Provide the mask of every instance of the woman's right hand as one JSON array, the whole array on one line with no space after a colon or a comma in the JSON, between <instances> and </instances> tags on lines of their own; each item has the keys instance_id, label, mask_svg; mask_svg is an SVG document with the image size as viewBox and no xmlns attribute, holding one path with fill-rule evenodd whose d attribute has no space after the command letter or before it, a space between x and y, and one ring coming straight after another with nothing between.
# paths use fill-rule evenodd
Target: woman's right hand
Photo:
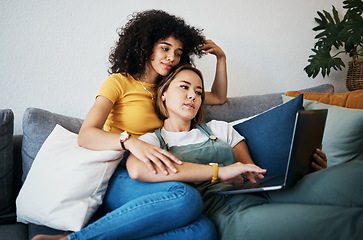
<instances>
[{"instance_id":1,"label":"woman's right hand","mask_svg":"<svg viewBox=\"0 0 363 240\"><path fill-rule=\"evenodd\" d=\"M125 146L136 158L145 163L150 170L156 175L157 171L154 167L152 163L154 163L165 175L169 175L167 168L171 170L172 172L176 173L177 169L174 165L174 163L181 165L183 163L179 159L169 152L159 147L149 144L134 137L130 137L127 141L124 142Z\"/></svg>"},{"instance_id":2,"label":"woman's right hand","mask_svg":"<svg viewBox=\"0 0 363 240\"><path fill-rule=\"evenodd\" d=\"M218 173L218 178L223 182L225 182L232 179L240 176L241 174L247 177L250 181L254 183L256 182L255 177L257 177L261 179L264 178L263 174L265 174L267 170L261 168L254 164L244 164L240 162L235 163L224 167L220 167Z\"/></svg>"}]
</instances>

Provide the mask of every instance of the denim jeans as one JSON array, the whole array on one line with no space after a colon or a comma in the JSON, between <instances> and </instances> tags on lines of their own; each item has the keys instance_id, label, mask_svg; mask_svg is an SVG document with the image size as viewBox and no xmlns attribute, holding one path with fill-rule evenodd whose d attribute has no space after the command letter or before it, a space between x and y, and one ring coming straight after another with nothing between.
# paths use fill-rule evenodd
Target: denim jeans
<instances>
[{"instance_id":1,"label":"denim jeans","mask_svg":"<svg viewBox=\"0 0 363 240\"><path fill-rule=\"evenodd\" d=\"M215 227L211 221L201 214L203 206L203 202L199 193L196 189L187 184L180 182L171 182L149 183L137 181L130 178L127 171L124 167L119 166L110 180L108 189L104 198L103 209L108 213L78 232L68 235L68 239L173 239L216 239L217 235Z\"/></svg>"}]
</instances>

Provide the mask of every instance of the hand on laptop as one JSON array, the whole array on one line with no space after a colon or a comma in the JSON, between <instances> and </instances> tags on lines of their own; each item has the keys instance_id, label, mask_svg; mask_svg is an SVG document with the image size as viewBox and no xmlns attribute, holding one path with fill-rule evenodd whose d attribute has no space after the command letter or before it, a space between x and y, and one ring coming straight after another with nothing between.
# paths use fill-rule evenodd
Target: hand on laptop
<instances>
[{"instance_id":1,"label":"hand on laptop","mask_svg":"<svg viewBox=\"0 0 363 240\"><path fill-rule=\"evenodd\" d=\"M316 150L313 156L314 160L311 165L312 165L313 169L317 170L316 171L324 169L327 167L327 157L325 153L320 149L316 149Z\"/></svg>"},{"instance_id":2,"label":"hand on laptop","mask_svg":"<svg viewBox=\"0 0 363 240\"><path fill-rule=\"evenodd\" d=\"M248 178L251 182L256 182L255 177L260 178L264 178L263 174L265 174L267 170L259 168L257 165L251 164L244 164L240 162L236 162L236 163L223 167L219 167L218 178L223 182L230 182L230 181L234 182L244 180L239 176L242 174Z\"/></svg>"}]
</instances>

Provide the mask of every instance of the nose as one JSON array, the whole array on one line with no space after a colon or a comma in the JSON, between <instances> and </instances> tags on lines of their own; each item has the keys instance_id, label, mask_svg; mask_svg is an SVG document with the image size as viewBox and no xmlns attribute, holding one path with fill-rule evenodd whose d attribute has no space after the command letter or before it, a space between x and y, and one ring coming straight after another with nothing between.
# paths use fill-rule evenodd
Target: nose
<instances>
[{"instance_id":1,"label":"nose","mask_svg":"<svg viewBox=\"0 0 363 240\"><path fill-rule=\"evenodd\" d=\"M169 62L173 62L174 60L174 53L170 52L167 57L167 59Z\"/></svg>"},{"instance_id":2,"label":"nose","mask_svg":"<svg viewBox=\"0 0 363 240\"><path fill-rule=\"evenodd\" d=\"M192 99L190 100L195 101L196 97L196 93L193 91L189 91L188 94L188 99Z\"/></svg>"}]
</instances>

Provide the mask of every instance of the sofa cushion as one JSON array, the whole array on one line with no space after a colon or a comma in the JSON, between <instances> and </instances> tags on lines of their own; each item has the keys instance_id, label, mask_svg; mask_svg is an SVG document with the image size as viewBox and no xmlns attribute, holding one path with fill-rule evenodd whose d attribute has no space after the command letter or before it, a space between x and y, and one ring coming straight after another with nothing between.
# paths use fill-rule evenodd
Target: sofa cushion
<instances>
[{"instance_id":1,"label":"sofa cushion","mask_svg":"<svg viewBox=\"0 0 363 240\"><path fill-rule=\"evenodd\" d=\"M246 138L246 143L250 152L251 157L255 164L267 170L266 175L284 173L286 169L295 122L297 112L303 109L302 105L303 101L303 94L294 99L294 100L278 106L245 121L232 123L237 131Z\"/></svg>"},{"instance_id":2,"label":"sofa cushion","mask_svg":"<svg viewBox=\"0 0 363 240\"><path fill-rule=\"evenodd\" d=\"M28 226L24 224L20 223L15 223L13 224L0 224L0 240L24 240L31 239L28 235Z\"/></svg>"},{"instance_id":3,"label":"sofa cushion","mask_svg":"<svg viewBox=\"0 0 363 240\"><path fill-rule=\"evenodd\" d=\"M13 185L13 150L12 146L13 136L14 116L12 110L8 109L1 109L0 112L0 223L5 223L9 221L8 214L12 209L13 195L12 189Z\"/></svg>"},{"instance_id":4,"label":"sofa cushion","mask_svg":"<svg viewBox=\"0 0 363 240\"><path fill-rule=\"evenodd\" d=\"M42 109L34 108L28 108L25 112L23 118L23 139L22 150L23 172L22 181L24 182L25 179L34 160L34 159L42 145L46 139L55 127L57 123L62 126L71 132L78 133L83 121L83 120L76 118L50 112Z\"/></svg>"},{"instance_id":5,"label":"sofa cushion","mask_svg":"<svg viewBox=\"0 0 363 240\"><path fill-rule=\"evenodd\" d=\"M328 109L328 112L326 124L322 142L323 146L322 150L326 153L329 167L340 163L363 157L363 110L345 108L321 103L317 101L309 100L305 99L303 103L306 110L323 109ZM282 97L284 102L286 102L295 98L283 95Z\"/></svg>"},{"instance_id":6,"label":"sofa cushion","mask_svg":"<svg viewBox=\"0 0 363 240\"><path fill-rule=\"evenodd\" d=\"M108 181L123 156L123 151L95 151L84 148L78 146L77 139L78 135L74 133L70 132L59 125L57 125L43 144L36 157L16 201L18 221L25 223L34 223L50 227L61 230L66 230L77 231L86 225L101 203L107 188Z\"/></svg>"},{"instance_id":7,"label":"sofa cushion","mask_svg":"<svg viewBox=\"0 0 363 240\"><path fill-rule=\"evenodd\" d=\"M343 93L334 93L336 94L328 93L309 92L293 91L289 91L285 93L286 96L295 97L302 93L304 94L304 99L313 100L319 101L319 102L331 105L334 105L343 107L357 109L363 109L363 90L358 90L354 91L350 91Z\"/></svg>"}]
</instances>

